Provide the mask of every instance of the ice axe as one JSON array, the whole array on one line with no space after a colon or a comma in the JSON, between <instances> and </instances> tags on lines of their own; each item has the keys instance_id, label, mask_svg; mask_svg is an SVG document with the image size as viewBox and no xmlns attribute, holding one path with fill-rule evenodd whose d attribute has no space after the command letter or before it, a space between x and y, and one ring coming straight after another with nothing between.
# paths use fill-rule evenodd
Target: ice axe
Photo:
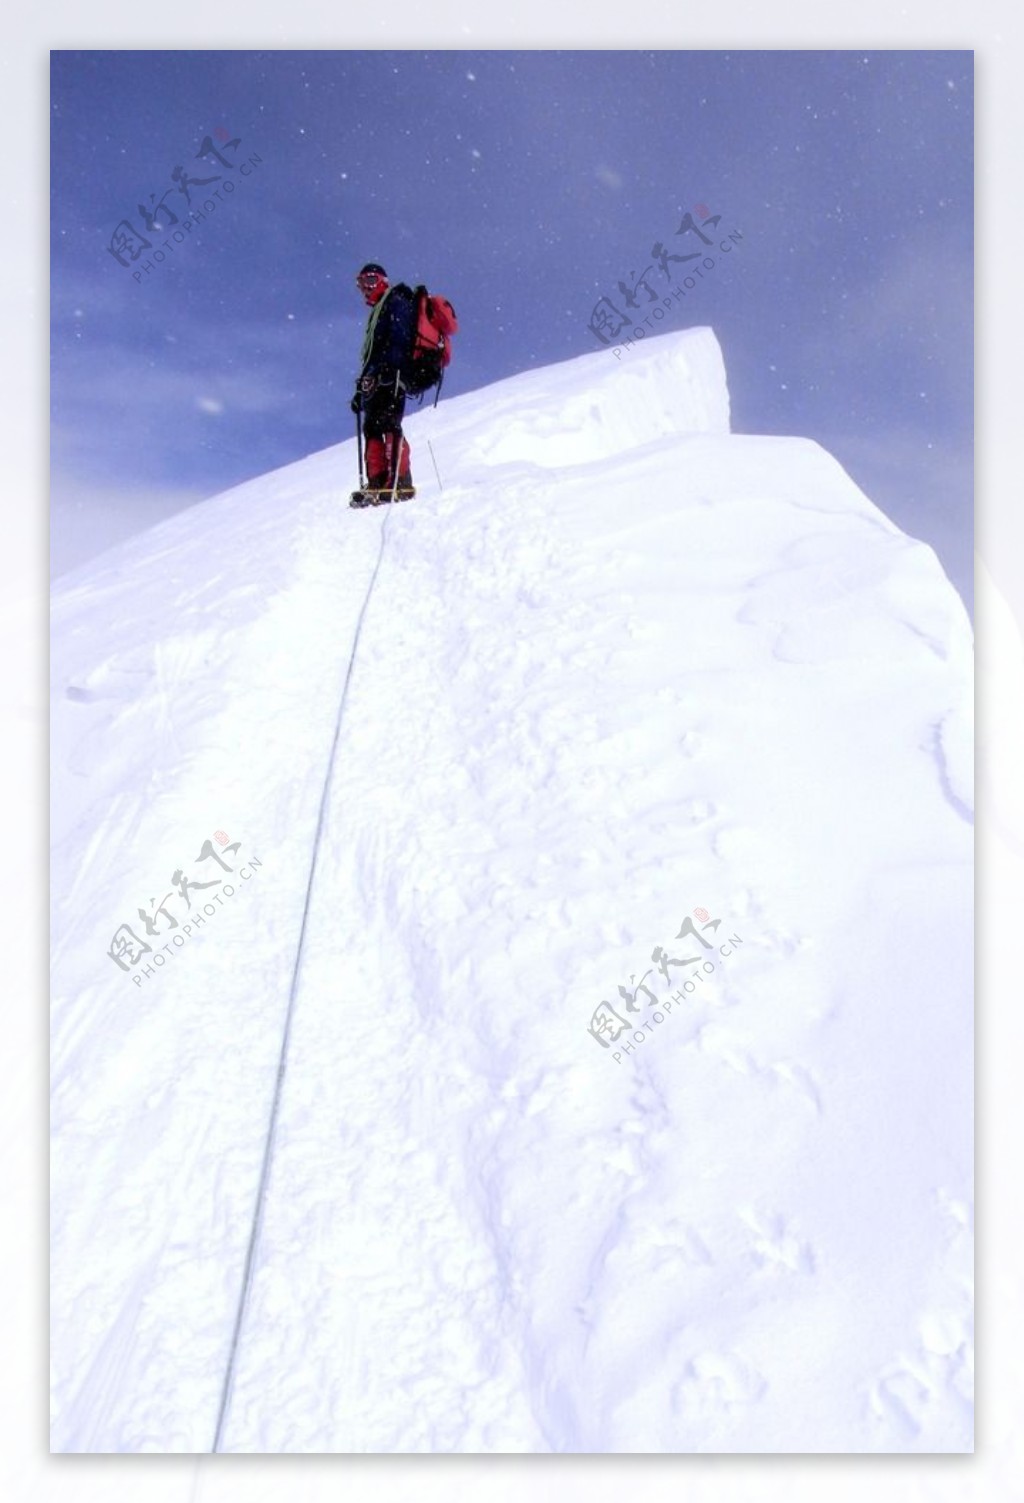
<instances>
[{"instance_id":1,"label":"ice axe","mask_svg":"<svg viewBox=\"0 0 1024 1503\"><path fill-rule=\"evenodd\" d=\"M358 455L359 471L359 487L361 492L365 487L363 452L362 421L362 413L361 404L356 410Z\"/></svg>"}]
</instances>

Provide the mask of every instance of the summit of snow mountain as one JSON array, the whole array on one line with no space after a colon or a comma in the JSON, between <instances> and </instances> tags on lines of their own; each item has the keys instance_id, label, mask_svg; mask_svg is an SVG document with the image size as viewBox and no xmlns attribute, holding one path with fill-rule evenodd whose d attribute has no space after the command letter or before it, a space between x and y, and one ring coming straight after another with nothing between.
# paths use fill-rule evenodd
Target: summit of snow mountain
<instances>
[{"instance_id":1,"label":"summit of snow mountain","mask_svg":"<svg viewBox=\"0 0 1024 1503\"><path fill-rule=\"evenodd\" d=\"M55 590L53 614L53 1446L58 1451L956 1451L970 1450L971 636L966 612L929 547L903 534L814 442L730 434L727 377L714 333L700 328L526 372L407 417L418 495L412 503L353 513L354 439L234 488L114 548Z\"/></svg>"}]
</instances>

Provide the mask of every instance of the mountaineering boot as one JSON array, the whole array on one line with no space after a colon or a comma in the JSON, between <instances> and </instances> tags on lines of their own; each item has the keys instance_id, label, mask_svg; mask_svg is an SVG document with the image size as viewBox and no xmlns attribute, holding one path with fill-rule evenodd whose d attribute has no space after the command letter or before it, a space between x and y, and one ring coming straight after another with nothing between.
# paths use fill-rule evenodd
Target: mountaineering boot
<instances>
[{"instance_id":1,"label":"mountaineering boot","mask_svg":"<svg viewBox=\"0 0 1024 1503\"><path fill-rule=\"evenodd\" d=\"M368 477L367 483L364 492L367 496L370 504L381 504L390 500L391 492L391 485L386 472L380 472Z\"/></svg>"},{"instance_id":2,"label":"mountaineering boot","mask_svg":"<svg viewBox=\"0 0 1024 1503\"><path fill-rule=\"evenodd\" d=\"M386 475L378 473L369 477L364 485L359 489L351 493L350 504L356 508L383 504L391 501L391 488L387 481Z\"/></svg>"}]
</instances>

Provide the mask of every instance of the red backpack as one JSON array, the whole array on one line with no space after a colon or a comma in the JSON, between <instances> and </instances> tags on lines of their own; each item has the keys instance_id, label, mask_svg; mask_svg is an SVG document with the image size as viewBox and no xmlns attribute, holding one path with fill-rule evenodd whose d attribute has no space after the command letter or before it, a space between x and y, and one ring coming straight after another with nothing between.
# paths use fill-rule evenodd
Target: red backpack
<instances>
[{"instance_id":1,"label":"red backpack","mask_svg":"<svg viewBox=\"0 0 1024 1503\"><path fill-rule=\"evenodd\" d=\"M450 338L458 331L458 319L451 304L445 297L430 294L424 285L414 288L415 310L415 329L410 349L401 369L402 383L411 395L422 395L436 384L439 392L445 369L451 360Z\"/></svg>"}]
</instances>

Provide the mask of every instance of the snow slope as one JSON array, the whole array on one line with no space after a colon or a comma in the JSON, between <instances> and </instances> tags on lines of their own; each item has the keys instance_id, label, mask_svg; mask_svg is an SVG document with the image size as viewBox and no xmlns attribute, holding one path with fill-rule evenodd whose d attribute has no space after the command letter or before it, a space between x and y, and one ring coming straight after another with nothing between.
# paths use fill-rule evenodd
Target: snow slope
<instances>
[{"instance_id":1,"label":"snow slope","mask_svg":"<svg viewBox=\"0 0 1024 1503\"><path fill-rule=\"evenodd\" d=\"M420 495L409 506L350 512L355 444L341 444L177 516L72 578L53 600L52 1445L58 1451L962 1451L971 1449L971 642L966 614L930 549L900 533L813 442L730 435L723 359L709 329L531 371L408 420ZM155 916L151 952L123 971L107 951L120 924L145 937L140 908Z\"/></svg>"}]
</instances>

